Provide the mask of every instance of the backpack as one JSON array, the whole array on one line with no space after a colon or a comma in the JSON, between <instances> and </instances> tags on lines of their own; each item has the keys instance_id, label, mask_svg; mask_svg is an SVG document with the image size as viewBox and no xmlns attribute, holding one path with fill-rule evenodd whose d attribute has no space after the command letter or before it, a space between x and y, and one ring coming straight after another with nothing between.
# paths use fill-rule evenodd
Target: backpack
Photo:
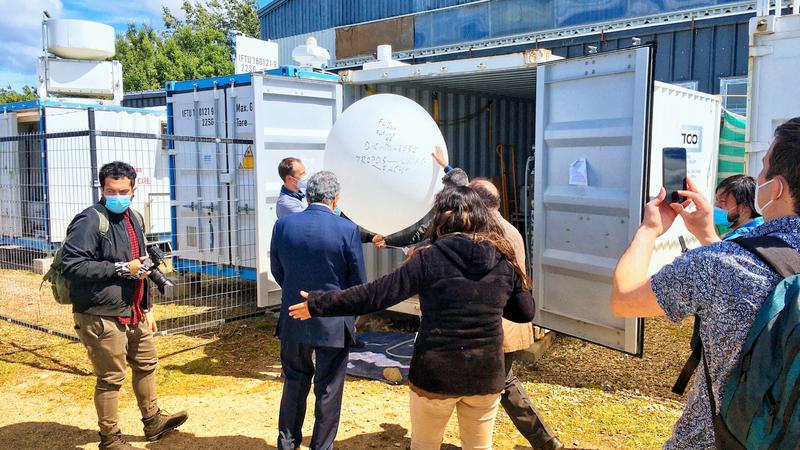
<instances>
[{"instance_id":1,"label":"backpack","mask_svg":"<svg viewBox=\"0 0 800 450\"><path fill-rule=\"evenodd\" d=\"M716 405L706 358L702 357L711 407L717 449L748 449L795 450L800 442L800 327L800 274L800 254L785 242L777 237L764 236L753 238L741 238L733 241L760 257L769 267L783 277L761 307L746 338L739 360L732 370L725 386L725 394L721 400L719 413L716 415Z\"/></svg>"},{"instance_id":2,"label":"backpack","mask_svg":"<svg viewBox=\"0 0 800 450\"><path fill-rule=\"evenodd\" d=\"M54 299L60 304L72 304L70 293L71 281L64 276L62 270L63 249L66 239L56 251L49 269L42 278L42 286L46 282L50 283ZM105 210L96 204L91 207L98 214L99 224L99 234L101 238L105 238L108 232L110 224ZM144 232L144 224L142 216L135 210L129 209L142 230Z\"/></svg>"}]
</instances>

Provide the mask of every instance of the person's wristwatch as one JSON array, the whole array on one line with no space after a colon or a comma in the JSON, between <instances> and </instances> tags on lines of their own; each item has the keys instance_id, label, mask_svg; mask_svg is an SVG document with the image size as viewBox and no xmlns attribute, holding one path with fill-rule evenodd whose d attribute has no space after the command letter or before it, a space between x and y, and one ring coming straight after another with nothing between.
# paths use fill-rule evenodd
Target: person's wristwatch
<instances>
[{"instance_id":1,"label":"person's wristwatch","mask_svg":"<svg viewBox=\"0 0 800 450\"><path fill-rule=\"evenodd\" d=\"M130 267L129 262L117 262L113 265L115 265L115 269L117 276L127 279L133 279L133 280L137 279L130 271Z\"/></svg>"}]
</instances>

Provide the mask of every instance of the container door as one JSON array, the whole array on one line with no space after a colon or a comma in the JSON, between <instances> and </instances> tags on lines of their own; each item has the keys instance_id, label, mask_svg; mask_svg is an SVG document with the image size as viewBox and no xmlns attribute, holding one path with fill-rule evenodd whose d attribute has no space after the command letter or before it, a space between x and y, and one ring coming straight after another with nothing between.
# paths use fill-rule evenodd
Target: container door
<instances>
[{"instance_id":1,"label":"container door","mask_svg":"<svg viewBox=\"0 0 800 450\"><path fill-rule=\"evenodd\" d=\"M342 86L336 82L309 80L290 77L253 75L255 136L253 152L255 168L256 216L256 230L258 307L280 305L280 289L270 273L270 244L273 226L277 220L275 206L282 182L277 174L278 163L285 157L299 157L304 163L308 174L322 170L324 151L328 135L333 124L342 112Z\"/></svg>"},{"instance_id":2,"label":"container door","mask_svg":"<svg viewBox=\"0 0 800 450\"><path fill-rule=\"evenodd\" d=\"M244 279L255 280L254 276L256 264L255 185L253 143L233 143L228 145L230 198L229 208L231 265L243 268L242 275ZM255 127L254 120L254 98L252 86L233 86L226 88L226 99L228 123L228 137L234 139L253 140Z\"/></svg>"},{"instance_id":3,"label":"container door","mask_svg":"<svg viewBox=\"0 0 800 450\"><path fill-rule=\"evenodd\" d=\"M175 192L178 253L182 259L202 263L229 264L229 246L227 232L227 216L228 192L223 183L228 161L225 144L211 140L206 142L194 141L175 141L175 163L176 181ZM220 88L173 95L173 130L175 135L199 137L225 137L224 91Z\"/></svg>"},{"instance_id":4,"label":"container door","mask_svg":"<svg viewBox=\"0 0 800 450\"><path fill-rule=\"evenodd\" d=\"M619 258L628 245L640 223L647 192L650 115L652 88L652 48L646 46L539 65L537 70L536 169L534 180L533 280L537 311L534 322L540 326L638 356L642 353L643 320L617 318L610 311L611 276Z\"/></svg>"},{"instance_id":5,"label":"container door","mask_svg":"<svg viewBox=\"0 0 800 450\"><path fill-rule=\"evenodd\" d=\"M747 154L747 173L756 178L763 167L762 159L768 150L773 139L775 129L784 122L799 115L797 100L800 96L800 84L797 80L797 75L800 70L800 13L780 16L754 17L750 19L749 26L750 35L749 44L749 70L746 132L745 143Z\"/></svg>"},{"instance_id":6,"label":"container door","mask_svg":"<svg viewBox=\"0 0 800 450\"><path fill-rule=\"evenodd\" d=\"M19 162L20 158L19 147L19 141L10 140L5 142L0 142L0 235L18 237L22 235L22 217L20 191ZM0 137L13 137L17 135L17 122L15 113L0 114Z\"/></svg>"}]
</instances>

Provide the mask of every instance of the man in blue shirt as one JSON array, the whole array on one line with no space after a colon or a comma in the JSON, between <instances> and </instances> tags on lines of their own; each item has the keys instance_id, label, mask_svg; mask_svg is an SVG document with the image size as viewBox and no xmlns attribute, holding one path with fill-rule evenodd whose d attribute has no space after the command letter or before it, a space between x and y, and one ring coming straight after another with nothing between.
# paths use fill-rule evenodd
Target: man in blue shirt
<instances>
[{"instance_id":1,"label":"man in blue shirt","mask_svg":"<svg viewBox=\"0 0 800 450\"><path fill-rule=\"evenodd\" d=\"M714 209L714 224L721 227L727 227L731 230L721 236L723 240L733 240L751 231L764 223L763 217L755 211L754 201L756 182L755 178L742 174L737 174L724 179L717 187L715 194Z\"/></svg>"},{"instance_id":2,"label":"man in blue shirt","mask_svg":"<svg viewBox=\"0 0 800 450\"><path fill-rule=\"evenodd\" d=\"M308 206L307 200L304 192L306 184L306 170L304 165L300 159L292 157L284 158L279 164L278 169L279 176L283 182L276 206L276 214L279 219L287 215L305 210Z\"/></svg>"},{"instance_id":3,"label":"man in blue shirt","mask_svg":"<svg viewBox=\"0 0 800 450\"><path fill-rule=\"evenodd\" d=\"M649 317L665 315L675 323L693 314L701 318L700 333L711 382L711 387L718 407L725 394L725 385L735 365L739 362L744 343L761 306L782 278L757 256L738 244L718 237L713 222L713 207L695 189L679 192L690 200L683 204L665 202L666 191L662 188L659 196L646 205L643 222L629 247L620 259L613 276L611 307L613 314L622 317ZM800 247L800 117L790 120L777 128L774 141L763 159L763 168L757 178L754 199L754 210L764 216L765 223L744 237L777 236L797 251ZM694 388L690 394L682 416L674 426L672 436L664 445L664 449L715 449L715 436L712 418L716 411L712 411L705 377L696 375ZM656 238L669 229L677 215L681 216L688 229L703 245L680 256L651 277L647 274ZM692 212L685 208L690 202L696 206Z\"/></svg>"}]
</instances>

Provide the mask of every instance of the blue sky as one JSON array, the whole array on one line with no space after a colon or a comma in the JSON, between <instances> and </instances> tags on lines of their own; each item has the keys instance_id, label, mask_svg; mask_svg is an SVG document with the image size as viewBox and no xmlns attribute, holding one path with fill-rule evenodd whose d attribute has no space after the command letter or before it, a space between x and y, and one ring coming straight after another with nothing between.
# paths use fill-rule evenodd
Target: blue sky
<instances>
[{"instance_id":1,"label":"blue sky","mask_svg":"<svg viewBox=\"0 0 800 450\"><path fill-rule=\"evenodd\" d=\"M15 89L20 89L22 85L36 85L36 62L38 57L42 55L41 45L41 29L42 11L47 10L53 18L65 18L93 20L114 26L119 31L124 31L129 23L147 23L158 29L162 26L162 6L168 7L180 18L182 0L0 0L0 10L6 13L0 15L0 87L10 86ZM274 0L258 0L259 8Z\"/></svg>"},{"instance_id":2,"label":"blue sky","mask_svg":"<svg viewBox=\"0 0 800 450\"><path fill-rule=\"evenodd\" d=\"M42 11L47 10L53 18L87 19L105 23L113 26L119 31L125 30L128 23L147 23L159 29L162 25L162 7L167 6L175 13L181 13L180 6L183 0L0 0L0 10L5 13L0 15L0 86L5 87L10 84L15 90L24 85L36 85L36 60L42 54L41 45L41 29ZM273 0L259 0L260 7Z\"/></svg>"}]
</instances>

